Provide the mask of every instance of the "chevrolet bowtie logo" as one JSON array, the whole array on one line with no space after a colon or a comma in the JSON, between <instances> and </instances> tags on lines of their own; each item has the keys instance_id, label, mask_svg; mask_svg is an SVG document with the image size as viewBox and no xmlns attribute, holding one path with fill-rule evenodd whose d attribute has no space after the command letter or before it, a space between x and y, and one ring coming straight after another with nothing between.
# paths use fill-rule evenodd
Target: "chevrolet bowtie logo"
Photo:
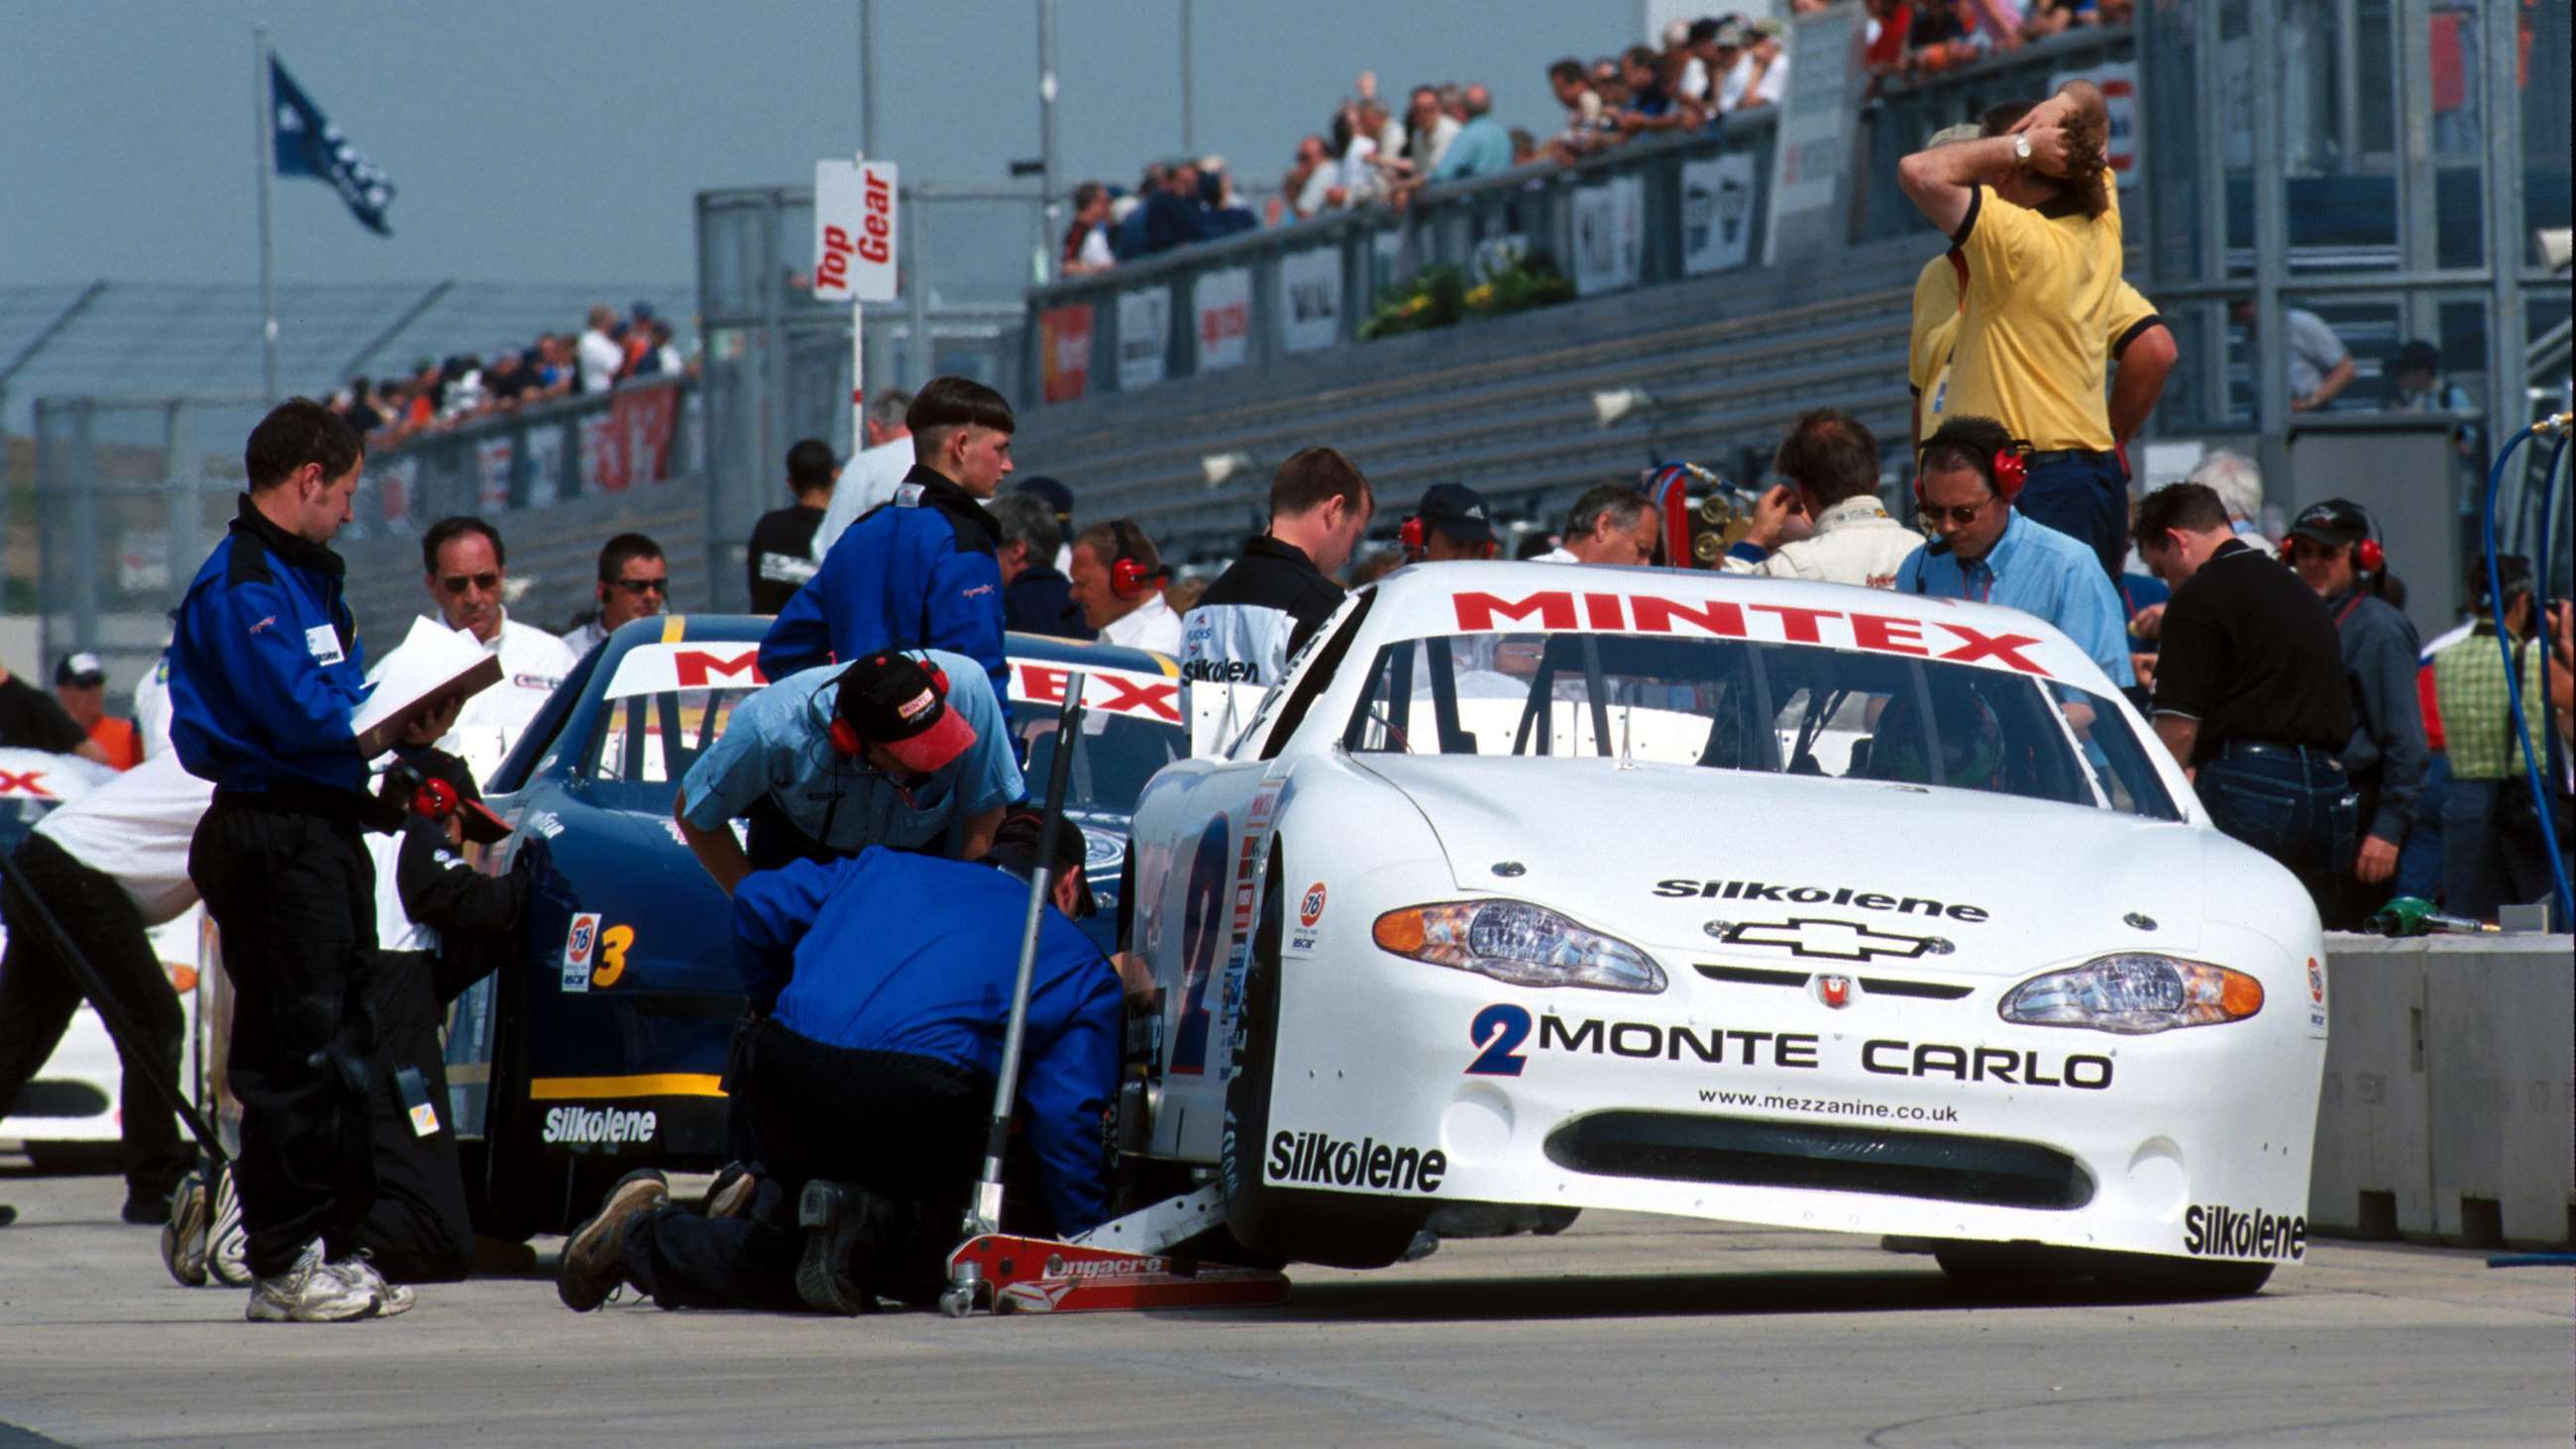
<instances>
[{"instance_id":1,"label":"chevrolet bowtie logo","mask_svg":"<svg viewBox=\"0 0 2576 1449\"><path fill-rule=\"evenodd\" d=\"M1795 918L1784 923L1738 923L1725 926L1724 932L1711 931L1723 944L1788 950L1795 956L1864 962L1881 956L1908 959L1949 953L1952 945L1943 939L1884 932L1846 921L1815 918Z\"/></svg>"}]
</instances>

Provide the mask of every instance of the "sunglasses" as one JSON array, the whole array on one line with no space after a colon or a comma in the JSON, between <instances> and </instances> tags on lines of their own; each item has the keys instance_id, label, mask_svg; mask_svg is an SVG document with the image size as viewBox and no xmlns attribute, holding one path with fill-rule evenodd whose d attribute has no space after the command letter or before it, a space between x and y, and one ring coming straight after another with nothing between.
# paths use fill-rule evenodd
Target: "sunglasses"
<instances>
[{"instance_id":1,"label":"sunglasses","mask_svg":"<svg viewBox=\"0 0 2576 1449\"><path fill-rule=\"evenodd\" d=\"M633 595L642 595L648 593L668 594L668 580L661 578L648 579L619 579L608 581L615 587Z\"/></svg>"},{"instance_id":2,"label":"sunglasses","mask_svg":"<svg viewBox=\"0 0 2576 1449\"><path fill-rule=\"evenodd\" d=\"M1992 500L1973 505L1945 507L1926 504L1920 505L1918 511L1926 523L1937 524L1944 519L1962 526L1974 522Z\"/></svg>"},{"instance_id":3,"label":"sunglasses","mask_svg":"<svg viewBox=\"0 0 2576 1449\"><path fill-rule=\"evenodd\" d=\"M443 576L439 581L440 586L447 594L461 596L471 589L487 593L496 591L500 583L500 576L496 571L469 575Z\"/></svg>"}]
</instances>

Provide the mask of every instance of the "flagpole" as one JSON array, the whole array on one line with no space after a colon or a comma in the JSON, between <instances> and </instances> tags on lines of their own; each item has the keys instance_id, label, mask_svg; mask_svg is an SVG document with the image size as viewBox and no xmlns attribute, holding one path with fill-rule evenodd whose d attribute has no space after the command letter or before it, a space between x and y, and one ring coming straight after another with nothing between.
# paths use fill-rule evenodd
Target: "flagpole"
<instances>
[{"instance_id":1,"label":"flagpole","mask_svg":"<svg viewBox=\"0 0 2576 1449\"><path fill-rule=\"evenodd\" d=\"M271 83L272 68L265 26L254 26L255 96L259 114L255 132L260 262L260 294L262 321L264 399L273 406L279 398L278 332L272 228L275 104Z\"/></svg>"}]
</instances>

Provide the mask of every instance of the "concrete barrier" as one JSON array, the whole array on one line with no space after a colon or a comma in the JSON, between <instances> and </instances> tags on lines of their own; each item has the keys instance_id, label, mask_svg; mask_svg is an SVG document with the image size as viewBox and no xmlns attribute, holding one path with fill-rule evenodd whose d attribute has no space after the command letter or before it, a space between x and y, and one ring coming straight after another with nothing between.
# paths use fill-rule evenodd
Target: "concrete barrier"
<instances>
[{"instance_id":1,"label":"concrete barrier","mask_svg":"<svg viewBox=\"0 0 2576 1449\"><path fill-rule=\"evenodd\" d=\"M2337 934L2328 936L2330 1041L2320 1105L2310 1209L2311 1226L2319 1232L2478 1246L2569 1246L2576 1234L2576 1081L2570 1038L2576 1031L2576 939L2566 935L2440 937L2403 941Z\"/></svg>"}]
</instances>

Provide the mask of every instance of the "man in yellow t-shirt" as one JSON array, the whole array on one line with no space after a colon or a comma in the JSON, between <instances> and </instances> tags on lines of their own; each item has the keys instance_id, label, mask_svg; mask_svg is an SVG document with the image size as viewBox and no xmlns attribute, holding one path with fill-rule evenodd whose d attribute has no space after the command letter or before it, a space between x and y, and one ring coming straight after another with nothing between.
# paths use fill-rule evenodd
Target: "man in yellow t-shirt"
<instances>
[{"instance_id":1,"label":"man in yellow t-shirt","mask_svg":"<svg viewBox=\"0 0 2576 1449\"><path fill-rule=\"evenodd\" d=\"M1899 162L1899 185L1961 254L1965 277L1942 410L1947 414L1992 416L2031 450L2018 507L2024 514L2088 543L2115 579L2126 551L2126 484L2105 400L2114 298L2122 283L2122 233L2113 180L2103 155L2108 119L2099 91L2088 82L2073 81L2036 106L2005 134L1926 149Z\"/></svg>"}]
</instances>

